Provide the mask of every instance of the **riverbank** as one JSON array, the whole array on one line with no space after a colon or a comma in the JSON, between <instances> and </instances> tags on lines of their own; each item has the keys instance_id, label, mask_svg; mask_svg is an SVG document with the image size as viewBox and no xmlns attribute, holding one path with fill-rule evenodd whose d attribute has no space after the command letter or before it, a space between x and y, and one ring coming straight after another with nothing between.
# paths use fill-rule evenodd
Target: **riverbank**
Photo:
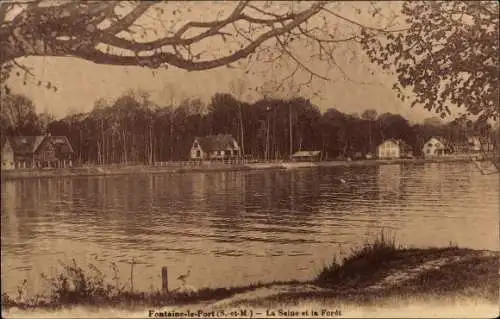
<instances>
[{"instance_id":1,"label":"riverbank","mask_svg":"<svg viewBox=\"0 0 500 319\"><path fill-rule=\"evenodd\" d=\"M137 165L132 166L122 165L95 166L52 169L28 169L2 170L1 175L2 180L51 177L88 176L111 176L116 175L149 174L180 173L191 172L230 171L258 170L271 169L277 170L282 169L293 169L323 167L342 167L365 166L374 166L398 164L415 164L432 163L455 162L470 162L471 158L467 156L447 156L427 159L415 159L367 160L343 161L300 162L280 162L258 163L234 164L215 163L199 164L180 162L177 163L173 162L163 166Z\"/></svg>"},{"instance_id":2,"label":"riverbank","mask_svg":"<svg viewBox=\"0 0 500 319\"><path fill-rule=\"evenodd\" d=\"M280 309L289 313L283 317L298 317L304 311L317 311L321 317L359 317L359 309L366 309L362 316L372 317L374 309L384 310L407 306L413 304L426 304L430 302L436 307L448 306L452 310L464 311L464 303L483 307L487 311L497 311L486 315L494 317L498 314L498 303L499 252L476 250L454 247L420 249L396 247L395 242L382 238L371 244L367 244L340 262L335 260L310 281L300 282L296 281L250 285L244 287L175 291L168 293L157 292L139 293L126 292L86 274L77 265L69 265L64 274L60 274L52 279L53 292L50 296L33 299L2 296L2 317L25 317L42 311L46 317L62 311L71 318L83 311L85 316L118 317L122 316L147 317L153 310L153 316L175 311L179 313L197 312L227 314L231 311L238 311L237 317L245 317L241 311L253 311L253 317L269 317L272 310L278 317ZM460 317L477 315L477 311L469 314L463 312ZM331 313L321 315L323 309ZM412 315L399 313L403 316Z\"/></svg>"}]
</instances>

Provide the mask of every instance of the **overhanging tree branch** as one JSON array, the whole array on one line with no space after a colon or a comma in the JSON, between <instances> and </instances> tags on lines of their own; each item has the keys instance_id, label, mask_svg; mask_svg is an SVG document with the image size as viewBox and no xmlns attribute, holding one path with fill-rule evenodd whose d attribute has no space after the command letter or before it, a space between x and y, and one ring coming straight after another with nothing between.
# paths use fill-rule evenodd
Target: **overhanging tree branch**
<instances>
[{"instance_id":1,"label":"overhanging tree branch","mask_svg":"<svg viewBox=\"0 0 500 319\"><path fill-rule=\"evenodd\" d=\"M169 5L165 2L130 2L128 12L120 16L119 10L124 2L117 1L107 2L98 1L80 2L65 2L61 4L47 5L38 1L22 6L22 10L7 21L7 14L13 10L12 4L1 4L0 9L2 46L0 50L0 65L20 57L35 56L69 56L82 58L100 64L127 65L136 65L157 68L169 65L192 71L209 69L227 65L247 57L254 53L266 42L291 33L299 28L303 39L312 38L326 45L353 40L354 36L338 40L332 35L328 37L318 37L311 31L318 27L308 29L306 23L323 12L329 3L325 1L312 2L300 10L289 10L285 13L277 13L266 7L261 9L259 2L254 4L249 1L238 2L227 16L211 21L188 21L169 35L145 41L137 39L131 29L140 24L138 21L146 16L148 11ZM198 50L201 42L219 37L225 42L230 38L240 45L238 49L232 48L221 56L207 56L207 50ZM248 25L248 30L244 32L243 25ZM156 35L162 29L153 30ZM288 42L284 47L289 51ZM143 28L143 33L150 28ZM339 15L345 21L349 20ZM162 18L158 18L163 24Z\"/></svg>"}]
</instances>

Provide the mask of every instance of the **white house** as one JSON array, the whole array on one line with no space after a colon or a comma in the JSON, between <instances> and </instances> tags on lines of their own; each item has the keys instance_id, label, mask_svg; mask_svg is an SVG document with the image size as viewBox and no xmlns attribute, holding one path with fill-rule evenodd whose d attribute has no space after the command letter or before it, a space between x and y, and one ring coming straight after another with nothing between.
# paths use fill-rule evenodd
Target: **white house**
<instances>
[{"instance_id":1,"label":"white house","mask_svg":"<svg viewBox=\"0 0 500 319\"><path fill-rule=\"evenodd\" d=\"M381 143L377 148L377 154L379 159L401 158L408 157L412 157L412 148L405 141L396 139L389 139Z\"/></svg>"},{"instance_id":2,"label":"white house","mask_svg":"<svg viewBox=\"0 0 500 319\"><path fill-rule=\"evenodd\" d=\"M446 155L444 154L450 153L444 139L436 137L431 137L424 145L422 149L422 153L424 157L439 156Z\"/></svg>"},{"instance_id":3,"label":"white house","mask_svg":"<svg viewBox=\"0 0 500 319\"><path fill-rule=\"evenodd\" d=\"M196 137L193 142L190 152L190 159L195 160L204 160L227 159L237 158L241 156L240 152L240 148L236 140L231 135L227 134L220 134L218 135L211 135L203 137Z\"/></svg>"}]
</instances>

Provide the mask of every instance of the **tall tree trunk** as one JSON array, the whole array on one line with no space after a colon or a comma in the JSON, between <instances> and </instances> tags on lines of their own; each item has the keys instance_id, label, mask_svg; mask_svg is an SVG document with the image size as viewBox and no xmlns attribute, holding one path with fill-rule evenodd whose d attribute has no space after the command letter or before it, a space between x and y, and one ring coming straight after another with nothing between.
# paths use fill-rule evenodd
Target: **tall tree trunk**
<instances>
[{"instance_id":1,"label":"tall tree trunk","mask_svg":"<svg viewBox=\"0 0 500 319\"><path fill-rule=\"evenodd\" d=\"M98 139L97 140L96 147L97 153L96 151L97 155L97 164L101 164L102 142Z\"/></svg>"},{"instance_id":2,"label":"tall tree trunk","mask_svg":"<svg viewBox=\"0 0 500 319\"><path fill-rule=\"evenodd\" d=\"M273 124L272 141L273 153L276 160L277 152L276 135L276 112L274 109L273 116Z\"/></svg>"},{"instance_id":3,"label":"tall tree trunk","mask_svg":"<svg viewBox=\"0 0 500 319\"><path fill-rule=\"evenodd\" d=\"M266 141L265 158L267 161L269 158L269 147L270 129L269 116L268 114L267 124Z\"/></svg>"},{"instance_id":4,"label":"tall tree trunk","mask_svg":"<svg viewBox=\"0 0 500 319\"><path fill-rule=\"evenodd\" d=\"M291 159L293 154L293 133L292 128L293 130L292 119L292 105L293 104L289 103L289 159Z\"/></svg>"},{"instance_id":5,"label":"tall tree trunk","mask_svg":"<svg viewBox=\"0 0 500 319\"><path fill-rule=\"evenodd\" d=\"M322 136L322 140L321 153L320 158L323 160L325 160L326 146L326 141L324 133Z\"/></svg>"},{"instance_id":6,"label":"tall tree trunk","mask_svg":"<svg viewBox=\"0 0 500 319\"><path fill-rule=\"evenodd\" d=\"M174 152L174 135L173 137L174 131L174 126L173 128L174 123L173 118L173 113L170 117L170 160L173 160Z\"/></svg>"},{"instance_id":7,"label":"tall tree trunk","mask_svg":"<svg viewBox=\"0 0 500 319\"><path fill-rule=\"evenodd\" d=\"M373 151L372 134L372 120L369 120L369 152L372 153Z\"/></svg>"},{"instance_id":8,"label":"tall tree trunk","mask_svg":"<svg viewBox=\"0 0 500 319\"><path fill-rule=\"evenodd\" d=\"M149 165L152 165L153 161L154 161L153 156L153 142L152 129L153 131L152 125L152 121L150 118L149 127Z\"/></svg>"},{"instance_id":9,"label":"tall tree trunk","mask_svg":"<svg viewBox=\"0 0 500 319\"><path fill-rule=\"evenodd\" d=\"M126 164L128 161L127 151L126 136L125 130L122 130L122 138L123 156L122 161Z\"/></svg>"},{"instance_id":10,"label":"tall tree trunk","mask_svg":"<svg viewBox=\"0 0 500 319\"><path fill-rule=\"evenodd\" d=\"M79 130L80 142L79 159L80 164L82 164L82 158L83 146L82 148L83 144L83 141L82 130Z\"/></svg>"},{"instance_id":11,"label":"tall tree trunk","mask_svg":"<svg viewBox=\"0 0 500 319\"><path fill-rule=\"evenodd\" d=\"M105 139L104 136L103 124L103 120L101 118L101 143L100 160L101 164L104 164L104 143Z\"/></svg>"},{"instance_id":12,"label":"tall tree trunk","mask_svg":"<svg viewBox=\"0 0 500 319\"><path fill-rule=\"evenodd\" d=\"M241 157L243 157L245 153L244 148L244 132L242 108L242 103L239 103L240 127L240 140L241 146L240 144L241 150L240 158Z\"/></svg>"}]
</instances>

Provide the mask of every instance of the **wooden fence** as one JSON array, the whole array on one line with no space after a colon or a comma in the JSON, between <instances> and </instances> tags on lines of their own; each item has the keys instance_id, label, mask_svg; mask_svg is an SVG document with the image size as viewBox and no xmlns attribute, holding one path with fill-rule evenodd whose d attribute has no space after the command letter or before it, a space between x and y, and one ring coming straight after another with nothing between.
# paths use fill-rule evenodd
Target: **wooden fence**
<instances>
[{"instance_id":1,"label":"wooden fence","mask_svg":"<svg viewBox=\"0 0 500 319\"><path fill-rule=\"evenodd\" d=\"M216 160L194 161L171 161L159 162L155 162L150 166L161 167L199 167L208 166L212 167L212 166L235 165L243 165L255 163L279 163L283 161L279 160L270 160L266 161L260 160L238 159L226 159L222 160Z\"/></svg>"},{"instance_id":2,"label":"wooden fence","mask_svg":"<svg viewBox=\"0 0 500 319\"><path fill-rule=\"evenodd\" d=\"M202 161L198 160L184 161L156 161L150 164L130 162L126 163L112 164L93 164L95 163L77 164L73 165L73 167L78 168L91 168L114 169L128 168L153 167L181 168L186 167L190 168L193 167L213 167L233 165L239 165L254 164L258 163L267 164L265 163L271 164L282 163L284 160L267 160L245 159L223 159L219 160L206 160Z\"/></svg>"}]
</instances>

